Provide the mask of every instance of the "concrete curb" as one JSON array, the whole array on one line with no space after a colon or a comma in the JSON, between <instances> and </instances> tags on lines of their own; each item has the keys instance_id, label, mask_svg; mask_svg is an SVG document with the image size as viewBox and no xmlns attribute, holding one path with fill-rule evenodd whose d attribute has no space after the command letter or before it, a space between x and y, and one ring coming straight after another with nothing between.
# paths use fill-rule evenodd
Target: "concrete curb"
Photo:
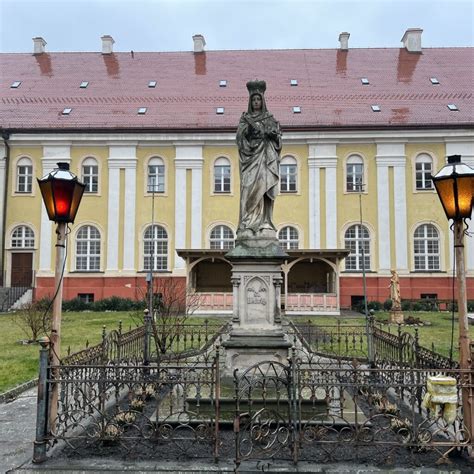
<instances>
[{"instance_id":1,"label":"concrete curb","mask_svg":"<svg viewBox=\"0 0 474 474\"><path fill-rule=\"evenodd\" d=\"M0 403L6 403L10 402L26 391L38 385L38 379L36 378L15 387L14 388L0 394Z\"/></svg>"}]
</instances>

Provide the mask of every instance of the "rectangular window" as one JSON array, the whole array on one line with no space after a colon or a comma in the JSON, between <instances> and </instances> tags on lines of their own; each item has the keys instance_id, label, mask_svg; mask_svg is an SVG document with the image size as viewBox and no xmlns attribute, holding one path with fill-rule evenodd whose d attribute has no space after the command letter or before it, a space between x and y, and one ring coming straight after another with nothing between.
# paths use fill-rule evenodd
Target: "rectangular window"
<instances>
[{"instance_id":1,"label":"rectangular window","mask_svg":"<svg viewBox=\"0 0 474 474\"><path fill-rule=\"evenodd\" d=\"M85 165L83 168L82 178L83 176L83 182L86 186L84 192L87 193L98 193L98 166L90 165Z\"/></svg>"},{"instance_id":2,"label":"rectangular window","mask_svg":"<svg viewBox=\"0 0 474 474\"><path fill-rule=\"evenodd\" d=\"M230 189L231 181L230 182L231 174L231 170L230 166L226 165L216 165L214 168L214 193L229 193Z\"/></svg>"},{"instance_id":3,"label":"rectangular window","mask_svg":"<svg viewBox=\"0 0 474 474\"><path fill-rule=\"evenodd\" d=\"M17 192L22 193L32 193L32 173L33 171L32 166L24 165L18 166L17 181Z\"/></svg>"},{"instance_id":4,"label":"rectangular window","mask_svg":"<svg viewBox=\"0 0 474 474\"><path fill-rule=\"evenodd\" d=\"M429 190L433 189L433 186L431 178L432 168L432 164L428 162L416 162L416 190L424 190L428 189Z\"/></svg>"},{"instance_id":5,"label":"rectangular window","mask_svg":"<svg viewBox=\"0 0 474 474\"><path fill-rule=\"evenodd\" d=\"M148 176L147 191L150 193L156 192L157 193L165 193L165 169L164 165L148 165Z\"/></svg>"},{"instance_id":6,"label":"rectangular window","mask_svg":"<svg viewBox=\"0 0 474 474\"><path fill-rule=\"evenodd\" d=\"M347 163L346 184L346 192L363 192L363 175L364 171L363 168L363 164L357 163Z\"/></svg>"},{"instance_id":7,"label":"rectangular window","mask_svg":"<svg viewBox=\"0 0 474 474\"><path fill-rule=\"evenodd\" d=\"M282 164L280 167L280 192L285 193L293 193L297 191L297 165L293 164Z\"/></svg>"},{"instance_id":8,"label":"rectangular window","mask_svg":"<svg viewBox=\"0 0 474 474\"><path fill-rule=\"evenodd\" d=\"M79 300L85 303L93 303L94 301L94 294L92 293L79 293L77 297Z\"/></svg>"}]
</instances>

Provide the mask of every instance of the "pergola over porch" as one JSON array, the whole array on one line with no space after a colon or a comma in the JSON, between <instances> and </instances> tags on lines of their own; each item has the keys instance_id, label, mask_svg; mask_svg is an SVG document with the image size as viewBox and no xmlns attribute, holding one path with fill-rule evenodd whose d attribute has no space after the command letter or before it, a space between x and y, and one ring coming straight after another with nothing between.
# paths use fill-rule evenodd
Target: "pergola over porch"
<instances>
[{"instance_id":1,"label":"pergola over porch","mask_svg":"<svg viewBox=\"0 0 474 474\"><path fill-rule=\"evenodd\" d=\"M286 251L289 256L282 264L283 283L281 301L281 306L286 314L300 315L321 314L330 314L339 315L340 309L339 270L341 261L349 254L349 250L341 249L296 249ZM231 272L232 266L225 256L228 250L202 249L182 249L177 251L178 255L186 261L186 282L191 291L198 295L195 313L208 314L232 314L233 298L231 279Z\"/></svg>"}]
</instances>

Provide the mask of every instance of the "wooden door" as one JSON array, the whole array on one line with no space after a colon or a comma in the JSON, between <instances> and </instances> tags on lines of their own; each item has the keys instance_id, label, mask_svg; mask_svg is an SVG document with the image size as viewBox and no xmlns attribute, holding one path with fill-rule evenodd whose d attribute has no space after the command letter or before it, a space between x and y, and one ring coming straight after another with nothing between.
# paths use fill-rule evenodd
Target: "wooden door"
<instances>
[{"instance_id":1,"label":"wooden door","mask_svg":"<svg viewBox=\"0 0 474 474\"><path fill-rule=\"evenodd\" d=\"M32 273L33 253L12 253L11 278L11 287L31 287L32 283Z\"/></svg>"}]
</instances>

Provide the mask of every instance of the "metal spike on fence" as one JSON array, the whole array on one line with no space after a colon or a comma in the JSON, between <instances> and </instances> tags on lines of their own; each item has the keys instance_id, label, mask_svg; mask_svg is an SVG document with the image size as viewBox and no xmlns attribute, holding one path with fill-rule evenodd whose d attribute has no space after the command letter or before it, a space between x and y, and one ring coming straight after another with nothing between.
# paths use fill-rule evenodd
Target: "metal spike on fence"
<instances>
[{"instance_id":1,"label":"metal spike on fence","mask_svg":"<svg viewBox=\"0 0 474 474\"><path fill-rule=\"evenodd\" d=\"M107 326L103 325L102 330L102 340L104 340L106 336L106 327Z\"/></svg>"},{"instance_id":2,"label":"metal spike on fence","mask_svg":"<svg viewBox=\"0 0 474 474\"><path fill-rule=\"evenodd\" d=\"M119 320L118 329L119 334L123 333L122 332L122 320Z\"/></svg>"},{"instance_id":3,"label":"metal spike on fence","mask_svg":"<svg viewBox=\"0 0 474 474\"><path fill-rule=\"evenodd\" d=\"M69 344L67 351L67 352L68 357L71 353L71 347Z\"/></svg>"}]
</instances>

